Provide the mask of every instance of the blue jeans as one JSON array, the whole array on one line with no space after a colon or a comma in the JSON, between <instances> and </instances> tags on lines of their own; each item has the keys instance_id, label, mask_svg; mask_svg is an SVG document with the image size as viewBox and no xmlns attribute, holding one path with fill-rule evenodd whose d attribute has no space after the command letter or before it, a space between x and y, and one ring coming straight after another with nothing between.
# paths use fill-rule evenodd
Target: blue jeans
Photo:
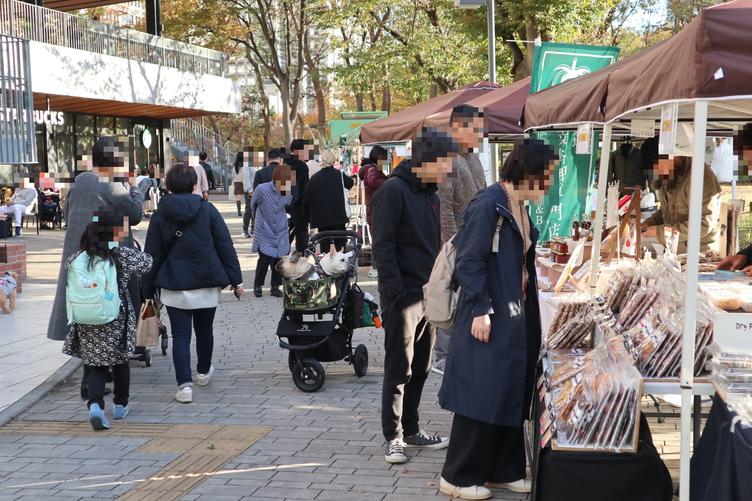
<instances>
[{"instance_id":1,"label":"blue jeans","mask_svg":"<svg viewBox=\"0 0 752 501\"><path fill-rule=\"evenodd\" d=\"M196 333L197 372L203 374L208 373L210 369L213 349L213 324L216 308L211 308L187 310L167 306L167 312L169 317L173 342L172 351L174 367L178 386L188 383L192 383L191 362L190 355L191 325Z\"/></svg>"}]
</instances>

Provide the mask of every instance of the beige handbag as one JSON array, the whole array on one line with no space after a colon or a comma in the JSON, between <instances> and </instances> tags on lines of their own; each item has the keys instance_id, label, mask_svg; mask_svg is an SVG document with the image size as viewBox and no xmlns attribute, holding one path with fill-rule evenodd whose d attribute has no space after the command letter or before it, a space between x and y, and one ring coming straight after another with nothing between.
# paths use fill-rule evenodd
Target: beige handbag
<instances>
[{"instance_id":1,"label":"beige handbag","mask_svg":"<svg viewBox=\"0 0 752 501\"><path fill-rule=\"evenodd\" d=\"M153 300L147 300L142 304L137 324L136 343L136 347L144 347L155 346L159 344L161 320L160 320L157 309L154 304Z\"/></svg>"}]
</instances>

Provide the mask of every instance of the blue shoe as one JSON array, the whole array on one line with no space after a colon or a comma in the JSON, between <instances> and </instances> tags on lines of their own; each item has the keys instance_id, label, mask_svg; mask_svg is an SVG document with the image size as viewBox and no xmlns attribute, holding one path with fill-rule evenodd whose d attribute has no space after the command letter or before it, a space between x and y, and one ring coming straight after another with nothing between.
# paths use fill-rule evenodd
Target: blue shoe
<instances>
[{"instance_id":1,"label":"blue shoe","mask_svg":"<svg viewBox=\"0 0 752 501\"><path fill-rule=\"evenodd\" d=\"M105 430L109 429L109 423L105 416L103 411L98 404L92 403L89 408L89 420L94 430Z\"/></svg>"},{"instance_id":2,"label":"blue shoe","mask_svg":"<svg viewBox=\"0 0 752 501\"><path fill-rule=\"evenodd\" d=\"M118 405L114 405L113 412L112 410L113 417L115 420L119 420L123 419L128 415L129 411L129 410L126 404L126 406Z\"/></svg>"}]
</instances>

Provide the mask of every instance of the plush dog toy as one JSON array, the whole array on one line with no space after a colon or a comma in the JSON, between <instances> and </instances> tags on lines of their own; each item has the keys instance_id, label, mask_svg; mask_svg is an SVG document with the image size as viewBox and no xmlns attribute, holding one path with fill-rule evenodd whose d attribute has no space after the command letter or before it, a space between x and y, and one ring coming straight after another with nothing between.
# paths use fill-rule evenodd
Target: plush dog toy
<instances>
[{"instance_id":1,"label":"plush dog toy","mask_svg":"<svg viewBox=\"0 0 752 501\"><path fill-rule=\"evenodd\" d=\"M7 314L12 312L15 308L16 304L16 295L18 275L14 272L6 272L2 275L0 275L0 310Z\"/></svg>"}]
</instances>

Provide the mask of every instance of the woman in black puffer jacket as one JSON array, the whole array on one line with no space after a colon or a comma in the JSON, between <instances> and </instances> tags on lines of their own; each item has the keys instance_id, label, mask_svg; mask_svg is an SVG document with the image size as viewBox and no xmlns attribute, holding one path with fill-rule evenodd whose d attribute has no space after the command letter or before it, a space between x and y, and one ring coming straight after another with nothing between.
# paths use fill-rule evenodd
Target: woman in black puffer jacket
<instances>
[{"instance_id":1,"label":"woman in black puffer jacket","mask_svg":"<svg viewBox=\"0 0 752 501\"><path fill-rule=\"evenodd\" d=\"M182 163L172 167L166 177L167 188L170 194L162 198L148 228L145 251L154 257L154 262L150 272L142 278L143 297L152 299L158 291L161 302L167 306L173 340L172 353L178 387L176 400L183 403L191 403L193 381L190 364L191 325L196 332L197 369L196 383L202 386L208 384L215 370L211 362L213 347L213 320L223 287L231 286L238 299L243 292L241 269L228 229L221 215L214 206L192 192L197 180L194 169Z\"/></svg>"}]
</instances>

